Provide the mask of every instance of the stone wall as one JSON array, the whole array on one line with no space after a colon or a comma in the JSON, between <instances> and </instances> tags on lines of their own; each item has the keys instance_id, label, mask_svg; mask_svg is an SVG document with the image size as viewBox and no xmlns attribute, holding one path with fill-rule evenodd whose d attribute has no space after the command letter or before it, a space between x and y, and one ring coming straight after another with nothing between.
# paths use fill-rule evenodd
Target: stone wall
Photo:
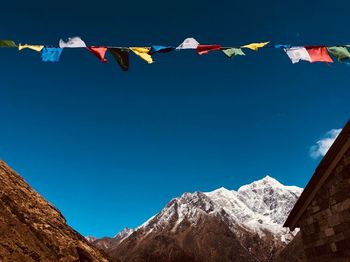
<instances>
[{"instance_id":1,"label":"stone wall","mask_svg":"<svg viewBox=\"0 0 350 262\"><path fill-rule=\"evenodd\" d=\"M304 249L309 261L350 261L350 149L345 155L316 195L314 199L299 221L298 226L301 230Z\"/></svg>"}]
</instances>

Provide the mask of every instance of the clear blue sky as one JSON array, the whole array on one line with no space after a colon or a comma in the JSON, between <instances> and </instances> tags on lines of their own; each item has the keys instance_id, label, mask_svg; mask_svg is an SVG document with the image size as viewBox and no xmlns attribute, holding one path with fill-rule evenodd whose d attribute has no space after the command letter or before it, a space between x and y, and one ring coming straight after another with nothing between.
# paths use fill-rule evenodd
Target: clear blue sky
<instances>
[{"instance_id":1,"label":"clear blue sky","mask_svg":"<svg viewBox=\"0 0 350 262\"><path fill-rule=\"evenodd\" d=\"M301 63L293 65L282 50L264 49L256 53L247 51L247 56L229 60L220 52L201 57L190 51L155 55L156 63L149 65L132 54L130 72L123 73L109 55L109 64L102 64L86 50L64 50L59 64L47 64L40 62L40 54L30 51L19 52L14 49L0 49L1 99L0 157L6 161L16 170L39 192L62 211L69 224L84 235L112 236L124 227L136 227L160 210L170 199L188 191L208 191L222 186L233 189L269 174L285 184L304 187L319 162L309 157L309 148L328 130L342 127L349 117L350 67L343 64ZM1 39L12 39L18 42L57 45L60 37L80 36L90 45L148 46L152 44L179 45L185 37L194 37L203 44L239 45L257 41L270 41L295 45L310 44L350 44L350 33L344 21L348 21L350 4L345 1L336 9L326 1L311 2L297 1L287 4L282 1L222 1L218 4L211 1L148 1L130 1L105 1L93 4L85 1L7 1L1 4Z\"/></svg>"}]
</instances>

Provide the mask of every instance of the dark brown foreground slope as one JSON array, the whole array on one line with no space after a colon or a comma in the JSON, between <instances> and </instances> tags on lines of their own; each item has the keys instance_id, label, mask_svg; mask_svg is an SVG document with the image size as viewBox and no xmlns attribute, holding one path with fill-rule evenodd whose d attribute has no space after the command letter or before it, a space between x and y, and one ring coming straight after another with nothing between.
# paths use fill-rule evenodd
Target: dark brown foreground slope
<instances>
[{"instance_id":1,"label":"dark brown foreground slope","mask_svg":"<svg viewBox=\"0 0 350 262\"><path fill-rule=\"evenodd\" d=\"M92 246L78 233L66 224L66 220L59 211L36 192L17 174L8 166L2 161L0 161L0 262L27 261L108 261L105 255Z\"/></svg>"}]
</instances>

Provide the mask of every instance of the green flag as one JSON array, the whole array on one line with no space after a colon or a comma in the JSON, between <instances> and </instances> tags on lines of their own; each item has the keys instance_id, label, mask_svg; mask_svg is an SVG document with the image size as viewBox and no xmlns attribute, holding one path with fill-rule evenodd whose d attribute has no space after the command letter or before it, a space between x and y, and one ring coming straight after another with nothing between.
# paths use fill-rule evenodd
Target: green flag
<instances>
[{"instance_id":1,"label":"green flag","mask_svg":"<svg viewBox=\"0 0 350 262\"><path fill-rule=\"evenodd\" d=\"M245 56L245 53L239 48L227 48L229 49L224 49L222 50L225 55L230 58L231 58L238 55L243 56Z\"/></svg>"},{"instance_id":2,"label":"green flag","mask_svg":"<svg viewBox=\"0 0 350 262\"><path fill-rule=\"evenodd\" d=\"M16 43L14 41L10 40L0 40L0 47L17 47Z\"/></svg>"},{"instance_id":3,"label":"green flag","mask_svg":"<svg viewBox=\"0 0 350 262\"><path fill-rule=\"evenodd\" d=\"M337 46L333 46L331 47L327 47L328 51L336 57L338 61L342 62L346 60L350 59L350 54L347 48L345 47Z\"/></svg>"},{"instance_id":4,"label":"green flag","mask_svg":"<svg viewBox=\"0 0 350 262\"><path fill-rule=\"evenodd\" d=\"M120 66L123 71L127 71L129 66L129 49L127 48L108 48L110 52L114 58Z\"/></svg>"}]
</instances>

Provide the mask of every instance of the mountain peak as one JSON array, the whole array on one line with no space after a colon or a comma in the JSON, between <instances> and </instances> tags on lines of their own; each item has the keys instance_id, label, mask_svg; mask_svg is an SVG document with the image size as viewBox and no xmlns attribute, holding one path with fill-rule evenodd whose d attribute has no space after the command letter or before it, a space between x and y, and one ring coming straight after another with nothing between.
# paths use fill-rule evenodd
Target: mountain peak
<instances>
[{"instance_id":1,"label":"mountain peak","mask_svg":"<svg viewBox=\"0 0 350 262\"><path fill-rule=\"evenodd\" d=\"M282 237L283 233L282 225L295 201L302 190L297 187L285 186L272 177L268 175L261 179L240 187L238 191L231 190L221 187L213 191L204 193L200 192L189 193L185 193L169 202L164 209L149 222L145 225L148 231L153 227L157 229L167 227L168 224L174 232L183 221L189 221L195 225L202 215L208 215L229 216L228 220L232 220L233 222L242 226L246 229L256 232L263 235L266 230Z\"/></svg>"},{"instance_id":2,"label":"mountain peak","mask_svg":"<svg viewBox=\"0 0 350 262\"><path fill-rule=\"evenodd\" d=\"M224 187L219 187L221 188L216 189L210 192L212 193L216 193L220 194L231 193L232 191Z\"/></svg>"},{"instance_id":3,"label":"mountain peak","mask_svg":"<svg viewBox=\"0 0 350 262\"><path fill-rule=\"evenodd\" d=\"M125 227L122 231L115 235L114 238L118 238L117 237L121 238L125 238L131 235L135 230L136 229L131 229L127 227Z\"/></svg>"},{"instance_id":4,"label":"mountain peak","mask_svg":"<svg viewBox=\"0 0 350 262\"><path fill-rule=\"evenodd\" d=\"M279 181L272 177L268 175L265 176L265 177L260 180L256 181L256 183L262 182L264 184L268 184L274 186L285 186L279 182Z\"/></svg>"},{"instance_id":5,"label":"mountain peak","mask_svg":"<svg viewBox=\"0 0 350 262\"><path fill-rule=\"evenodd\" d=\"M263 254L268 262L272 255L277 249L286 245L293 238L294 233L283 227L282 225L302 190L296 187L284 186L271 176L266 176L261 179L241 187L236 191L222 187L210 192L201 192L185 193L178 197L171 200L161 211L130 234L131 230L124 231L117 236L126 235L122 240L115 238L111 241L112 245L100 245L110 254L124 256L125 261L130 261L146 250L156 250L156 252L146 256L178 256L177 261L197 261L192 259L192 253L198 246L189 248L186 244L199 243L203 254L213 248L213 243L220 243L215 248L216 252L222 254L229 250L235 250L226 261L236 261L237 252L246 252L248 248L253 250L242 256L246 258L256 255L260 258ZM210 261L202 258L198 261ZM246 261L258 261L255 258ZM246 247L247 243L254 243ZM184 242L186 247L182 247ZM132 245L135 249L131 250Z\"/></svg>"},{"instance_id":6,"label":"mountain peak","mask_svg":"<svg viewBox=\"0 0 350 262\"><path fill-rule=\"evenodd\" d=\"M268 175L267 175L261 180L266 181L278 181L276 179Z\"/></svg>"},{"instance_id":7,"label":"mountain peak","mask_svg":"<svg viewBox=\"0 0 350 262\"><path fill-rule=\"evenodd\" d=\"M97 238L93 236L88 236L84 237L89 241L87 242L93 242L93 241L97 240Z\"/></svg>"},{"instance_id":8,"label":"mountain peak","mask_svg":"<svg viewBox=\"0 0 350 262\"><path fill-rule=\"evenodd\" d=\"M287 186L279 182L279 181L272 177L268 175L266 175L266 176L259 180L252 182L252 183L241 186L238 190L238 192L242 192L242 191L255 189L262 188L277 188L284 189L292 191L298 191L302 190L301 188L294 186Z\"/></svg>"}]
</instances>

